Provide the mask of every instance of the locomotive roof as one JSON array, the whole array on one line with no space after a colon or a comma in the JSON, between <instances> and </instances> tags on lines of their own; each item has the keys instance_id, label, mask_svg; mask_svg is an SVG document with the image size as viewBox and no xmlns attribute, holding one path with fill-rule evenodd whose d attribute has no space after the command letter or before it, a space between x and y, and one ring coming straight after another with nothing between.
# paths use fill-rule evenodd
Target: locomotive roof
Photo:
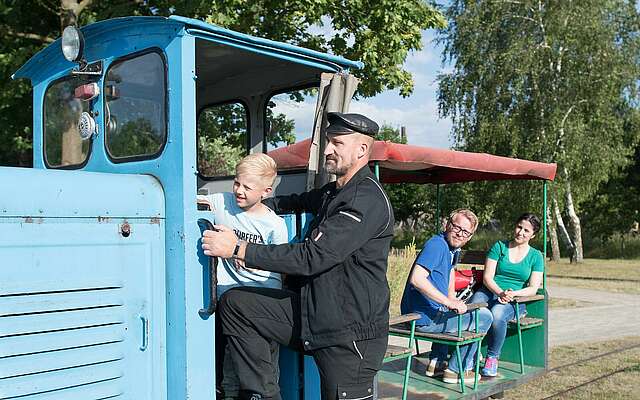
<instances>
[{"instance_id":1,"label":"locomotive roof","mask_svg":"<svg viewBox=\"0 0 640 400\"><path fill-rule=\"evenodd\" d=\"M198 20L179 16L162 17L156 16L131 16L111 19L97 22L80 28L88 45L86 49L87 61L92 62L110 56L113 51L113 46L119 46L128 45L135 49L135 36L156 34L172 38L185 32L214 39L237 46L262 52L271 52L293 58L312 60L323 65L329 70L338 71L351 68L358 69L364 65L360 62L352 61L342 57L324 53L289 44L258 37L237 32ZM13 79L22 78L29 78L35 81L40 80L58 71L68 69L74 65L63 57L61 49L61 38L58 39L40 51L32 57L13 75Z\"/></svg>"}]
</instances>

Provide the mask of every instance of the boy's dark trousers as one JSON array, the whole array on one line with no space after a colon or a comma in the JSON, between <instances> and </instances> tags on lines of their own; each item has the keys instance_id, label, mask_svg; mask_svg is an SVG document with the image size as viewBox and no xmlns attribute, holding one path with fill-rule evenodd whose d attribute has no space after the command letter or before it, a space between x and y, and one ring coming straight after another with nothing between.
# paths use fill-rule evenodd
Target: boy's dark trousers
<instances>
[{"instance_id":1,"label":"boy's dark trousers","mask_svg":"<svg viewBox=\"0 0 640 400\"><path fill-rule=\"evenodd\" d=\"M300 297L294 292L276 289L243 287L229 290L221 299L220 316L223 332L230 344L230 353L240 380L241 398L280 399L280 394L276 374L271 355L275 346L279 343L300 352L304 352L300 336ZM369 399L373 397L373 383L375 375L381 367L387 344L387 337L342 343L314 350L310 353L314 358L319 370L321 381L321 394L323 400Z\"/></svg>"}]
</instances>

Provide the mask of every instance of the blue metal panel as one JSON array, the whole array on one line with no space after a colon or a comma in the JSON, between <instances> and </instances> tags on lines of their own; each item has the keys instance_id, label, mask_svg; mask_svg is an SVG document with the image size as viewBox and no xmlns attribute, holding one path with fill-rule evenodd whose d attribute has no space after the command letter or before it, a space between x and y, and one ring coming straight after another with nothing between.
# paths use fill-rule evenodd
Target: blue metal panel
<instances>
[{"instance_id":1,"label":"blue metal panel","mask_svg":"<svg viewBox=\"0 0 640 400\"><path fill-rule=\"evenodd\" d=\"M304 375L304 395L303 400L320 400L321 396L320 383L320 377L319 372L313 357L309 356L304 356L304 363L303 367Z\"/></svg>"},{"instance_id":2,"label":"blue metal panel","mask_svg":"<svg viewBox=\"0 0 640 400\"><path fill-rule=\"evenodd\" d=\"M117 176L92 173L76 173L2 168L0 172L0 191L13 195L0 197L0 261L0 359L0 398L51 399L76 399L122 397L150 400L166 399L165 314L164 224L162 190L153 178L146 176ZM105 218L103 213L112 203L119 214ZM129 223L131 235L125 237L119 233L124 222ZM87 188L97 188L97 195L89 196ZM73 199L86 199L83 203ZM16 175L21 180L12 181Z\"/></svg>"},{"instance_id":3,"label":"blue metal panel","mask_svg":"<svg viewBox=\"0 0 640 400\"><path fill-rule=\"evenodd\" d=\"M11 194L0 196L0 217L30 216L34 217L120 217L139 218L164 217L164 196L159 181L150 176L140 175L121 175L75 171L53 170L41 170L26 168L6 168L0 168L0 193Z\"/></svg>"}]
</instances>

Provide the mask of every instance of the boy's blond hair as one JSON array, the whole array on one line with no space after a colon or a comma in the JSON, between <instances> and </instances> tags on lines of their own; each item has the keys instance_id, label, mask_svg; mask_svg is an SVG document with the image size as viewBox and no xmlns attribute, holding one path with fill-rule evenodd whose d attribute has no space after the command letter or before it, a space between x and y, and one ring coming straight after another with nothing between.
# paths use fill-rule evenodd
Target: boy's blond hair
<instances>
[{"instance_id":1,"label":"boy's blond hair","mask_svg":"<svg viewBox=\"0 0 640 400\"><path fill-rule=\"evenodd\" d=\"M254 153L243 158L236 166L236 176L248 174L256 176L267 186L273 186L277 175L277 164L271 157L263 153Z\"/></svg>"}]
</instances>

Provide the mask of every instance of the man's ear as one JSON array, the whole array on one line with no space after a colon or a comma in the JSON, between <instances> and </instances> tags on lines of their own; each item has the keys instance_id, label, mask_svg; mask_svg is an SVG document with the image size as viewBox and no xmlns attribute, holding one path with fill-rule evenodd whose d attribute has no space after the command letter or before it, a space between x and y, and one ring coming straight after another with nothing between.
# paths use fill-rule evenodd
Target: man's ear
<instances>
[{"instance_id":1,"label":"man's ear","mask_svg":"<svg viewBox=\"0 0 640 400\"><path fill-rule=\"evenodd\" d=\"M272 193L273 192L273 188L270 186L269 186L264 189L264 192L262 197L266 197Z\"/></svg>"},{"instance_id":2,"label":"man's ear","mask_svg":"<svg viewBox=\"0 0 640 400\"><path fill-rule=\"evenodd\" d=\"M367 142L363 141L364 142L361 142L358 148L358 158L360 158L364 157L368 155L370 150Z\"/></svg>"}]
</instances>

